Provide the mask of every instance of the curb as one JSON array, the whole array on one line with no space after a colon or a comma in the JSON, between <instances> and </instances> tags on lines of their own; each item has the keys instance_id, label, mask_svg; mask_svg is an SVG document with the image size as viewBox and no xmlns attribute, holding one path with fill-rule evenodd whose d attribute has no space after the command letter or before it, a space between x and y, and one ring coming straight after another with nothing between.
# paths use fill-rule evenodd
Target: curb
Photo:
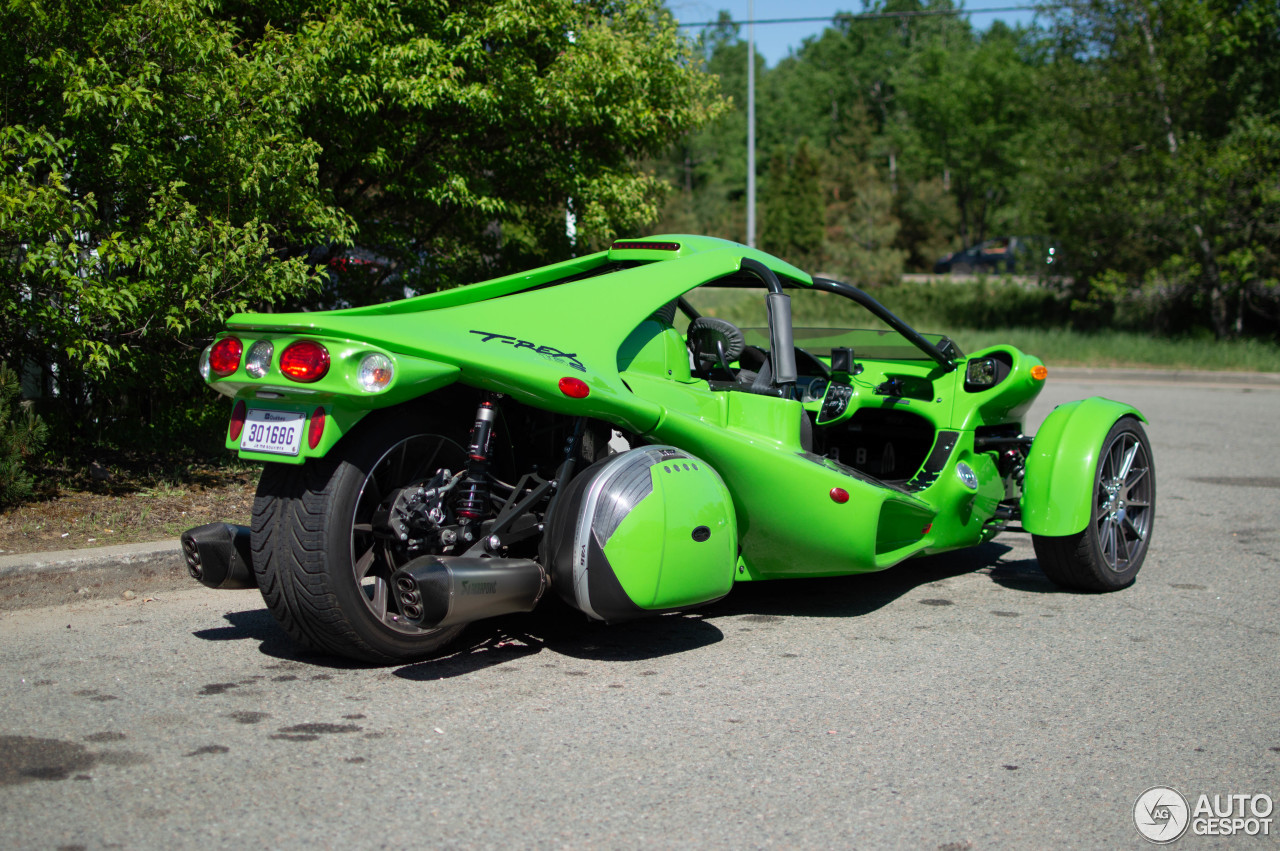
<instances>
[{"instance_id":1,"label":"curb","mask_svg":"<svg viewBox=\"0 0 1280 851\"><path fill-rule=\"evenodd\" d=\"M128 567L182 568L185 572L185 563L178 538L164 541L48 552L0 556L0 580L10 580L38 574L65 573Z\"/></svg>"}]
</instances>

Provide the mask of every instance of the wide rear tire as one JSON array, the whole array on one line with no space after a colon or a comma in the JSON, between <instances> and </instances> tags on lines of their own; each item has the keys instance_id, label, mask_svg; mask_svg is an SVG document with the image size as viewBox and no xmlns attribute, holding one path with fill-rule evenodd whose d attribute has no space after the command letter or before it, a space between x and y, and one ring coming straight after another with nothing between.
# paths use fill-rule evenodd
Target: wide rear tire
<instances>
[{"instance_id":1,"label":"wide rear tire","mask_svg":"<svg viewBox=\"0 0 1280 851\"><path fill-rule=\"evenodd\" d=\"M1059 536L1033 535L1033 545L1042 570L1051 581L1064 588L1097 592L1114 591L1132 584L1141 567L1149 548L1155 515L1156 481L1150 442L1140 422L1134 417L1123 417L1115 423L1104 439L1095 471L1090 520L1085 529L1075 535Z\"/></svg>"},{"instance_id":2,"label":"wide rear tire","mask_svg":"<svg viewBox=\"0 0 1280 851\"><path fill-rule=\"evenodd\" d=\"M426 478L443 466L457 472L465 462L465 451L456 436L441 435L407 417L371 422L339 444L329 456L299 465L269 464L264 468L254 503L252 521L253 567L266 605L288 634L305 648L362 661L385 664L420 659L440 650L458 636L464 626L425 630L413 626L400 616L388 582L393 571L411 557L373 534L369 519L386 494L403 485Z\"/></svg>"}]
</instances>

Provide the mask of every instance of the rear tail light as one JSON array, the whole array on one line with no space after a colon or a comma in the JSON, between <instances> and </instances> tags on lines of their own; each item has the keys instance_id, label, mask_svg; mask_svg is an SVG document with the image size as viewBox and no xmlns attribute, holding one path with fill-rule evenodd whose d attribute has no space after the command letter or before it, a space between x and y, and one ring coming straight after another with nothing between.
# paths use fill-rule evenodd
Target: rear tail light
<instances>
[{"instance_id":1,"label":"rear tail light","mask_svg":"<svg viewBox=\"0 0 1280 851\"><path fill-rule=\"evenodd\" d=\"M279 368L287 377L297 382L308 383L318 381L327 374L330 364L329 353L323 345L310 340L298 340L286 347L280 356Z\"/></svg>"},{"instance_id":2,"label":"rear tail light","mask_svg":"<svg viewBox=\"0 0 1280 851\"><path fill-rule=\"evenodd\" d=\"M308 429L308 444L310 448L314 450L320 442L323 435L326 422L325 408L317 407L310 418Z\"/></svg>"},{"instance_id":3,"label":"rear tail light","mask_svg":"<svg viewBox=\"0 0 1280 851\"><path fill-rule=\"evenodd\" d=\"M229 439L233 442L239 439L245 423L247 415L247 407L244 401L240 400L235 403L229 427Z\"/></svg>"},{"instance_id":4,"label":"rear tail light","mask_svg":"<svg viewBox=\"0 0 1280 851\"><path fill-rule=\"evenodd\" d=\"M249 349L245 359L245 371L254 378L263 378L269 370L273 352L273 344L269 341L261 340L254 343Z\"/></svg>"},{"instance_id":5,"label":"rear tail light","mask_svg":"<svg viewBox=\"0 0 1280 851\"><path fill-rule=\"evenodd\" d=\"M369 392L378 392L384 389L389 385L394 373L393 363L387 356L377 353L372 353L363 358L357 370L357 381L363 389Z\"/></svg>"},{"instance_id":6,"label":"rear tail light","mask_svg":"<svg viewBox=\"0 0 1280 851\"><path fill-rule=\"evenodd\" d=\"M653 241L619 240L611 244L610 250L643 250L666 251L679 251L681 247L680 243L673 242Z\"/></svg>"},{"instance_id":7,"label":"rear tail light","mask_svg":"<svg viewBox=\"0 0 1280 851\"><path fill-rule=\"evenodd\" d=\"M210 370L215 376L224 377L232 374L238 369L243 351L243 345L237 337L224 337L216 342L209 351L208 364Z\"/></svg>"}]
</instances>

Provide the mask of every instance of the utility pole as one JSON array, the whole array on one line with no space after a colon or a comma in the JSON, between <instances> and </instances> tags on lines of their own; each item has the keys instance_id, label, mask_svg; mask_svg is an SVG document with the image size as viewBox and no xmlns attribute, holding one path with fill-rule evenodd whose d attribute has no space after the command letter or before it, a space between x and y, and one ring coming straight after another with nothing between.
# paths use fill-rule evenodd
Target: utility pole
<instances>
[{"instance_id":1,"label":"utility pole","mask_svg":"<svg viewBox=\"0 0 1280 851\"><path fill-rule=\"evenodd\" d=\"M749 247L756 248L756 213L755 209L756 189L755 146L754 51L754 1L748 0L748 58L747 81L747 120L748 128L746 242Z\"/></svg>"}]
</instances>

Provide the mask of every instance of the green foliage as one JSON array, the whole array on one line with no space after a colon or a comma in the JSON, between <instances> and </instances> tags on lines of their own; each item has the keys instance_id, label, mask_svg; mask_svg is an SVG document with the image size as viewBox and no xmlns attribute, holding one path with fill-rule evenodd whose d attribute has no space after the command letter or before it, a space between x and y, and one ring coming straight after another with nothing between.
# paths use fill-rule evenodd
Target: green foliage
<instances>
[{"instance_id":1,"label":"green foliage","mask_svg":"<svg viewBox=\"0 0 1280 851\"><path fill-rule=\"evenodd\" d=\"M1273 0L1070 0L1045 11L1046 27L973 29L961 15L891 20L843 16L771 70L757 62L757 147L774 155L757 160L762 212L759 243L804 266L867 284L893 281L899 268L929 272L938 256L995 236L1041 236L1058 247L1056 282L1070 286L1066 321L1084 329L1115 325L1178 334L1207 329L1218 339L1254 335L1280 339L1280 6ZM743 239L746 45L730 26L703 37L709 65L734 97L732 110L700 134L687 136L676 158L662 171L681 190L666 211L663 226ZM824 239L819 252L801 232L814 208L812 180L802 173L810 162L821 162ZM865 12L953 9L949 0L884 0L864 3Z\"/></svg>"},{"instance_id":2,"label":"green foliage","mask_svg":"<svg viewBox=\"0 0 1280 851\"><path fill-rule=\"evenodd\" d=\"M1255 0L1177 0L1170 2L1075 0L1057 16L1052 31L1055 41L1045 112L1053 116L1037 195L1049 228L1070 246L1067 260L1078 284L1076 298L1091 309L1081 316L1104 319L1144 312L1156 327L1177 331L1207 326L1219 340L1251 332L1276 337L1280 313L1280 190L1280 6Z\"/></svg>"},{"instance_id":3,"label":"green foliage","mask_svg":"<svg viewBox=\"0 0 1280 851\"><path fill-rule=\"evenodd\" d=\"M959 245L965 246L1002 233L1016 232L1020 223L1016 210L1010 209L1026 169L1037 123L1040 71L1033 51L1024 43L1023 33L995 24L980 38L932 37L907 57L894 76L900 108L894 134L913 173L923 176L945 176L957 209Z\"/></svg>"},{"instance_id":4,"label":"green foliage","mask_svg":"<svg viewBox=\"0 0 1280 851\"><path fill-rule=\"evenodd\" d=\"M30 497L33 490L33 483L27 467L29 463L42 449L47 438L47 427L41 419L18 401L20 389L18 375L4 363L0 361L0 507L18 503Z\"/></svg>"},{"instance_id":5,"label":"green foliage","mask_svg":"<svg viewBox=\"0 0 1280 851\"><path fill-rule=\"evenodd\" d=\"M971 278L941 279L926 283L906 283L874 289L872 294L891 310L914 326L941 333L949 333L956 328L1054 328L1066 324L1071 314L1070 298L1053 287L1027 284L998 277L976 276Z\"/></svg>"},{"instance_id":6,"label":"green foliage","mask_svg":"<svg viewBox=\"0 0 1280 851\"><path fill-rule=\"evenodd\" d=\"M802 138L791 155L779 148L771 157L764 199L760 244L763 250L785 257L799 266L811 266L820 260L824 233L824 206L820 178L820 165L811 152L807 139Z\"/></svg>"},{"instance_id":7,"label":"green foliage","mask_svg":"<svg viewBox=\"0 0 1280 851\"><path fill-rule=\"evenodd\" d=\"M847 162L835 159L829 172L827 215L828 224L824 248L826 269L837 277L865 285L892 284L900 279L906 252L894 246L901 225L893 209L893 193L890 185L870 163Z\"/></svg>"},{"instance_id":8,"label":"green foliage","mask_svg":"<svg viewBox=\"0 0 1280 851\"><path fill-rule=\"evenodd\" d=\"M230 314L247 309L300 308L378 301L557 259L648 227L668 187L634 163L715 116L722 107L698 57L656 0L500 0L493 2L278 0L265 4L212 0L145 0L74 4L64 0L10 0L0 10L7 38L0 46L0 358L37 369L67 447L93 445L110 434L142 433L169 410L205 404L194 369L197 352ZM377 258L369 275L347 274L330 265L355 250ZM577 245L566 234L566 211L576 217Z\"/></svg>"}]
</instances>

